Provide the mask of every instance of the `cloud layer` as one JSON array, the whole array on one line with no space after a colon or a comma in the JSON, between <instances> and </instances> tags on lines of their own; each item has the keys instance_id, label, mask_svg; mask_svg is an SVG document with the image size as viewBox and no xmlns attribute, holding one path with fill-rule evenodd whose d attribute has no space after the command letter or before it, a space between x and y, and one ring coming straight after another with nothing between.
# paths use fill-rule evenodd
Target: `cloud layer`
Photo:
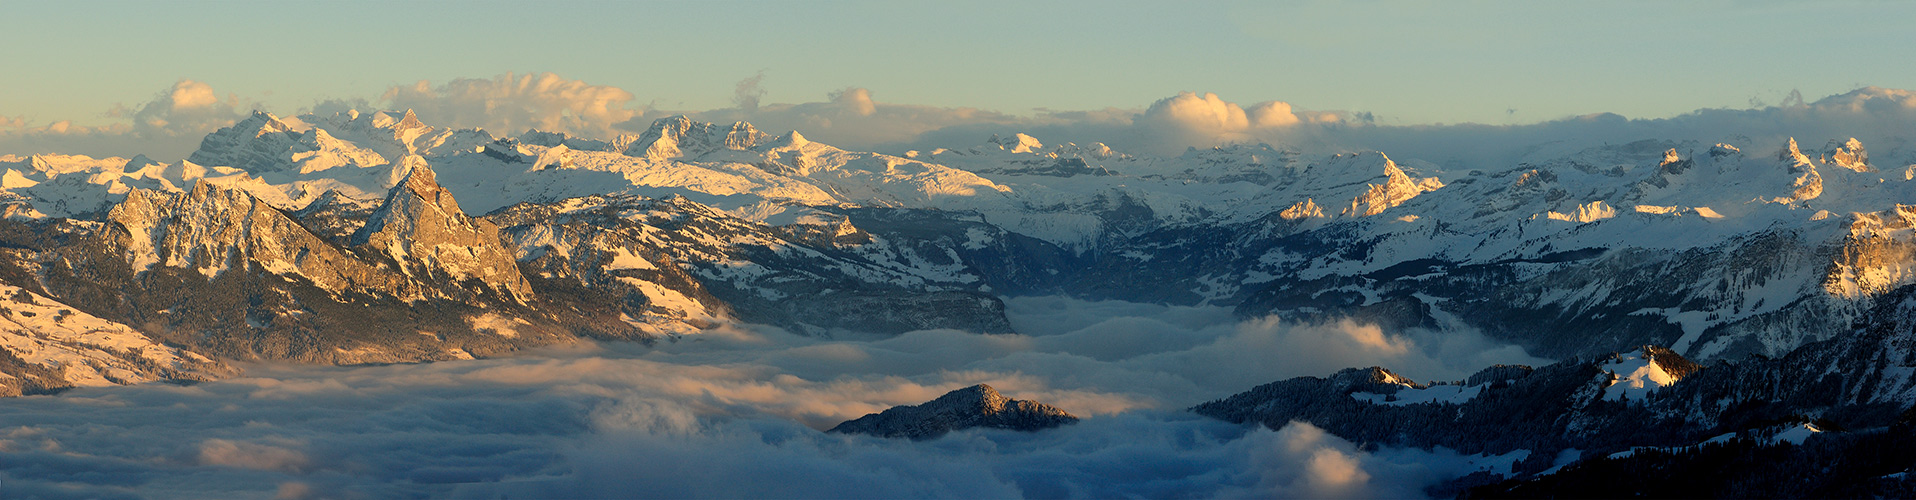
<instances>
[{"instance_id":1,"label":"cloud layer","mask_svg":"<svg viewBox=\"0 0 1916 500\"><path fill-rule=\"evenodd\" d=\"M438 85L422 80L411 85L391 87L378 100L389 109L412 109L428 124L458 128L483 128L501 135L517 135L529 129L564 132L595 137L605 137L621 133L614 126L644 115L643 111L628 107L635 96L617 87L590 84L583 81L566 79L552 73L518 75L509 73L489 79L461 78Z\"/></svg>"},{"instance_id":2,"label":"cloud layer","mask_svg":"<svg viewBox=\"0 0 1916 500\"><path fill-rule=\"evenodd\" d=\"M288 498L503 497L1287 497L1416 497L1424 486L1467 472L1468 460L1443 451L1362 450L1306 424L1259 430L1196 417L1178 409L1283 377L1322 374L1346 364L1408 366L1407 375L1437 378L1461 378L1457 363L1528 361L1519 351L1478 350L1455 358L1429 342L1356 325L1295 326L1272 320L1236 322L1226 310L1028 297L1009 301L1022 336L926 331L869 342L818 340L763 327L732 328L648 347L626 344L581 345L503 359L357 368L252 366L245 378L186 386L161 385L75 390L59 396L16 398L0 421L0 496L65 498L267 496ZM1079 424L1040 433L973 430L922 443L819 433L819 429L892 405L921 403L954 388L983 382L1014 396L1050 402L1087 418Z\"/></svg>"},{"instance_id":3,"label":"cloud layer","mask_svg":"<svg viewBox=\"0 0 1916 500\"><path fill-rule=\"evenodd\" d=\"M773 134L796 129L812 139L849 149L888 152L972 147L994 134L1028 133L1050 144L1103 142L1123 152L1174 155L1190 147L1204 148L1239 143L1262 143L1323 151L1381 150L1399 159L1419 159L1454 168L1499 168L1595 146L1646 140L1721 142L1766 148L1792 136L1812 145L1831 139L1860 138L1875 151L1910 147L1898 136L1916 124L1916 93L1871 87L1806 103L1799 97L1774 106L1745 109L1706 109L1671 118L1642 120L1602 113L1523 125L1378 125L1370 113L1304 110L1282 101L1241 103L1213 93L1180 92L1142 107L1076 111L1040 110L1025 116L967 107L926 106L882 101L871 89L851 87L803 103L763 103L765 74L740 80L731 93L732 107L709 110L661 110L635 105L634 94L613 86L569 79L552 73L506 74L488 78L463 78L437 84L427 81L391 87L379 97L325 101L310 108L323 113L351 109L414 109L429 125L485 128L497 134L517 134L531 128L601 138L644 131L657 118L680 113L718 123L748 121ZM86 128L67 121L37 124L21 118L0 116L0 154L66 153L129 157L142 152L162 161L186 156L206 133L237 120L252 107L236 96L221 96L207 83L183 79L137 107L116 107L107 114L124 121Z\"/></svg>"},{"instance_id":4,"label":"cloud layer","mask_svg":"<svg viewBox=\"0 0 1916 500\"><path fill-rule=\"evenodd\" d=\"M0 154L32 154L49 153L80 154L103 158L110 156L130 157L140 154L148 154L157 158L182 158L198 145L203 136L242 118L244 105L237 96L220 97L209 84L191 80L182 80L135 108L115 107L107 112L107 116L125 121L94 127L79 126L65 120L34 126L24 119L0 117Z\"/></svg>"}]
</instances>

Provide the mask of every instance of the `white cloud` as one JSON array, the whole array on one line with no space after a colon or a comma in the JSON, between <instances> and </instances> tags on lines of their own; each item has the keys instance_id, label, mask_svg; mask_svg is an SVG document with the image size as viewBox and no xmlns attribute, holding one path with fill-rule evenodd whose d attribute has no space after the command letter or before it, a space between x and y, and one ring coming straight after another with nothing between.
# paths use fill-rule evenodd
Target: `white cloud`
<instances>
[{"instance_id":1,"label":"white cloud","mask_svg":"<svg viewBox=\"0 0 1916 500\"><path fill-rule=\"evenodd\" d=\"M853 87L830 93L823 102L759 104L756 96L762 92L755 77L742 82L734 97L737 107L685 113L699 120L721 123L747 121L764 131L776 134L797 129L809 139L848 149L863 150L877 149L889 144L915 141L924 133L949 127L983 124L997 125L1023 123L1029 120L1016 116L969 107L939 107L890 103L877 100L870 89ZM645 127L648 123L627 125L628 129Z\"/></svg>"},{"instance_id":2,"label":"white cloud","mask_svg":"<svg viewBox=\"0 0 1916 500\"><path fill-rule=\"evenodd\" d=\"M203 465L213 465L262 470L276 470L297 473L307 466L309 461L304 453L288 447L261 443L239 442L215 438L204 441L199 448L199 462Z\"/></svg>"},{"instance_id":3,"label":"white cloud","mask_svg":"<svg viewBox=\"0 0 1916 500\"><path fill-rule=\"evenodd\" d=\"M1592 147L1648 139L1723 142L1758 148L1774 147L1790 136L1813 148L1830 139L1860 138L1876 155L1907 146L1898 135L1916 125L1916 93L1872 87L1807 103L1798 99L1779 106L1740 110L1707 109L1668 119L1636 120L1602 113L1526 125L1441 125L1377 126L1369 113L1303 110L1281 100L1243 104L1213 93L1181 92L1142 107L1076 111L1038 110L1025 116L969 107L944 107L885 102L871 89L852 87L804 103L762 103L764 74L745 78L733 88L730 108L664 112L633 107L634 94L613 86L591 84L549 73L519 75L510 73L488 78L462 78L436 85L427 81L392 87L377 99L344 98L315 103L316 112L413 108L429 125L482 128L513 135L530 127L600 138L645 130L656 116L684 113L711 122L747 121L770 133L798 130L812 139L849 149L901 153L909 149L964 148L978 145L993 134L1029 133L1049 144L1102 142L1126 152L1175 155L1187 148L1261 142L1319 150L1381 150L1401 160L1419 159L1454 168L1494 168ZM204 134L234 121L249 107L238 96L222 96L206 83L183 79L137 107L119 107L109 113L126 121L88 128L62 120L39 125L18 117L0 117L0 154L75 153L99 157L144 154L166 161L187 155Z\"/></svg>"},{"instance_id":4,"label":"white cloud","mask_svg":"<svg viewBox=\"0 0 1916 500\"><path fill-rule=\"evenodd\" d=\"M1181 412L1187 406L1291 375L1326 375L1334 363L1412 365L1406 375L1454 379L1471 355L1441 360L1437 343L1345 323L1298 327L1275 321L1237 322L1224 308L1162 306L1043 297L1010 299L1014 323L1032 335L984 335L951 331L923 331L867 342L820 340L765 327L732 328L650 347L618 343L561 347L502 359L367 367L251 366L245 378L186 386L154 385L74 390L58 396L11 399L0 424L0 496L93 497L467 497L1020 497L1363 497L1419 495L1423 486L1468 472L1442 451L1363 450L1303 423L1276 430L1248 428ZM840 421L900 404L915 404L974 383L989 383L1013 397L1046 401L1089 418L1077 424L1043 432L967 431L924 443L819 433Z\"/></svg>"},{"instance_id":5,"label":"white cloud","mask_svg":"<svg viewBox=\"0 0 1916 500\"><path fill-rule=\"evenodd\" d=\"M145 137L188 137L196 140L206 134L230 125L242 117L238 97L230 95L223 99L206 83L189 80L182 80L130 114L133 134ZM126 114L126 110L118 110L114 115Z\"/></svg>"},{"instance_id":6,"label":"white cloud","mask_svg":"<svg viewBox=\"0 0 1916 500\"><path fill-rule=\"evenodd\" d=\"M118 105L106 115L126 120L94 127L78 126L67 120L54 121L42 126L33 126L24 119L0 117L0 154L40 154L44 153L79 154L102 158L111 156L130 157L139 154L147 154L157 159L182 158L196 148L203 136L240 119L243 105L239 98L230 94L222 99L207 83L190 80L182 80L133 109Z\"/></svg>"},{"instance_id":7,"label":"white cloud","mask_svg":"<svg viewBox=\"0 0 1916 500\"><path fill-rule=\"evenodd\" d=\"M1157 101L1140 116L1139 120L1144 126L1164 132L1203 137L1226 137L1244 132L1249 126L1249 121L1243 109L1234 103L1224 101L1213 93L1198 94L1191 92L1182 92L1175 96Z\"/></svg>"},{"instance_id":8,"label":"white cloud","mask_svg":"<svg viewBox=\"0 0 1916 500\"><path fill-rule=\"evenodd\" d=\"M1322 127L1339 125L1347 121L1343 113L1299 110L1283 101L1266 101L1244 106L1213 93L1199 93L1186 91L1157 101L1141 110L1114 108L1091 111L1044 111L1029 117L1000 117L994 120L977 120L919 132L908 138L898 138L881 145L888 150L947 148L959 148L977 145L992 134L1029 133L1049 144L1067 142L1083 144L1101 142L1123 151L1174 156L1189 147L1205 148L1236 143L1272 142L1282 143L1319 134Z\"/></svg>"},{"instance_id":9,"label":"white cloud","mask_svg":"<svg viewBox=\"0 0 1916 500\"><path fill-rule=\"evenodd\" d=\"M634 97L631 93L613 86L594 85L548 73L518 75L508 73L488 79L466 78L452 80L436 87L424 79L411 85L393 86L379 98L390 109L412 109L428 124L458 128L482 128L504 135L516 135L530 128L595 137L609 137L619 133L613 126L643 116L644 111L627 108Z\"/></svg>"}]
</instances>

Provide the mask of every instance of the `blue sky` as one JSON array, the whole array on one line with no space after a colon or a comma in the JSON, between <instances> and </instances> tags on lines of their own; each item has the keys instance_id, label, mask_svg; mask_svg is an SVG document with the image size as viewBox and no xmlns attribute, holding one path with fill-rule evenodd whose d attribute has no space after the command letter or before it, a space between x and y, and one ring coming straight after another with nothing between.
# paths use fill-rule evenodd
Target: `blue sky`
<instances>
[{"instance_id":1,"label":"blue sky","mask_svg":"<svg viewBox=\"0 0 1916 500\"><path fill-rule=\"evenodd\" d=\"M766 2L404 2L400 3L264 2L10 2L0 8L14 22L0 37L0 56L10 67L0 115L40 122L104 123L114 103L134 106L180 79L192 79L275 112L289 113L324 98L376 98L391 85L542 71L632 92L635 105L694 111L728 106L736 81L764 72L765 103L818 101L833 90L861 86L885 102L973 107L1015 114L1047 109L1139 108L1181 91L1212 92L1235 101L1283 100L1303 109L1370 111L1390 123L1529 122L1595 112L1659 118L1702 108L1749 107L1752 98L1773 105L1794 88L1813 98L1865 86L1916 87L1916 32L1901 25L1916 17L1916 4L1900 2L1655 2L1621 3L1490 2L1184 3L1160 2Z\"/></svg>"}]
</instances>

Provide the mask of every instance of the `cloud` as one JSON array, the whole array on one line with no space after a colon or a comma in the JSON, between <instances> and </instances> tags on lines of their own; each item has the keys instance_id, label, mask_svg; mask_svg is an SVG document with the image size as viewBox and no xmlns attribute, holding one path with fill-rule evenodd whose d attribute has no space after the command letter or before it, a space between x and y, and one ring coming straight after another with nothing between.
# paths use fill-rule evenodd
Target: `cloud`
<instances>
[{"instance_id":1,"label":"cloud","mask_svg":"<svg viewBox=\"0 0 1916 500\"><path fill-rule=\"evenodd\" d=\"M308 109L323 113L357 109L413 109L429 124L445 127L480 127L507 135L533 128L601 138L644 131L657 115L684 114L719 124L745 120L770 133L798 130L812 139L848 149L898 153L939 148L970 148L992 136L1027 132L1048 144L1101 142L1125 152L1175 156L1190 147L1204 148L1239 143L1261 143L1325 152L1380 150L1400 160L1421 160L1456 169L1496 168L1578 152L1591 147L1650 139L1734 144L1740 147L1778 148L1786 137L1797 137L1810 148L1830 139L1860 138L1877 158L1916 161L1916 153L1883 155L1899 148L1916 149L1897 134L1916 125L1916 97L1909 91L1870 87L1810 102L1794 97L1777 106L1748 109L1706 109L1671 118L1642 120L1601 113L1522 125L1379 125L1370 112L1307 110L1277 99L1246 104L1212 93L1180 92L1140 107L1091 110L1037 110L1025 115L968 107L927 106L883 101L874 90L851 86L805 103L766 103L763 73L740 80L732 89L731 106L721 109L664 111L634 106L634 94L613 86L591 84L550 73L506 74L485 78L461 78L438 84L426 81L392 87L375 99L356 97L327 99ZM99 157L145 154L164 160L186 156L206 133L237 120L250 106L237 96L219 94L205 82L181 80L137 107L117 107L108 114L125 121L88 128L61 120L39 125L18 117L0 117L0 154L75 153Z\"/></svg>"},{"instance_id":2,"label":"cloud","mask_svg":"<svg viewBox=\"0 0 1916 500\"><path fill-rule=\"evenodd\" d=\"M853 150L873 150L887 144L911 142L928 132L950 127L984 124L1001 125L1027 123L1027 118L970 107L940 107L891 103L878 100L870 89L852 87L830 93L821 101L792 104L785 103L763 104L758 103L759 80L755 77L742 82L734 97L735 106L727 109L684 112L696 119L717 123L750 122L760 129L774 134L795 130L814 140Z\"/></svg>"},{"instance_id":3,"label":"cloud","mask_svg":"<svg viewBox=\"0 0 1916 500\"><path fill-rule=\"evenodd\" d=\"M229 125L242 118L238 96L229 95L223 99L206 83L189 80L183 80L130 113L132 134L144 137L190 137L195 139ZM110 116L127 115L128 111L122 109L111 112Z\"/></svg>"},{"instance_id":4,"label":"cloud","mask_svg":"<svg viewBox=\"0 0 1916 500\"><path fill-rule=\"evenodd\" d=\"M757 109L761 98L765 95L766 91L760 87L765 75L762 71L755 75L742 80L735 86L733 101L736 108L740 110L749 112Z\"/></svg>"},{"instance_id":5,"label":"cloud","mask_svg":"<svg viewBox=\"0 0 1916 500\"><path fill-rule=\"evenodd\" d=\"M1175 155L1191 147L1206 148L1237 143L1285 143L1318 133L1320 128L1339 126L1355 118L1339 112L1298 110L1286 102L1270 100L1242 106L1213 93L1199 93L1186 91L1157 101L1142 109L1112 108L1088 111L1041 111L1033 116L955 123L881 145L882 150L961 148L980 145L985 137L1021 132L1031 134L1049 143L1071 142L1081 144L1102 143L1125 152L1164 155Z\"/></svg>"},{"instance_id":6,"label":"cloud","mask_svg":"<svg viewBox=\"0 0 1916 500\"><path fill-rule=\"evenodd\" d=\"M307 457L299 451L285 447L258 443L238 442L215 438L204 441L199 448L199 462L203 465L214 465L263 470L277 470L297 473L309 464Z\"/></svg>"},{"instance_id":7,"label":"cloud","mask_svg":"<svg viewBox=\"0 0 1916 500\"><path fill-rule=\"evenodd\" d=\"M899 153L908 149L959 148L979 145L992 134L1032 133L1050 142L1104 143L1134 152L1174 154L1188 147L1208 147L1236 142L1253 142L1275 137L1300 124L1330 124L1344 121L1339 113L1298 111L1288 103L1270 100L1243 107L1211 93L1182 92L1141 109L1112 108L1086 111L1039 110L1034 115L1017 115L968 107L945 107L899 104L877 100L870 89L854 87L830 93L821 101L792 104L759 104L761 79L754 77L740 82L734 96L734 108L685 113L701 120L722 123L744 121L774 133L796 129L811 139L850 149Z\"/></svg>"},{"instance_id":8,"label":"cloud","mask_svg":"<svg viewBox=\"0 0 1916 500\"><path fill-rule=\"evenodd\" d=\"M614 126L644 116L643 110L627 108L634 97L631 93L613 86L594 85L548 73L518 75L507 73L490 79L460 78L436 86L424 80L408 85L390 87L378 100L392 109L412 109L428 124L458 128L483 128L503 135L515 135L530 129L561 132L592 137L608 137L621 133Z\"/></svg>"},{"instance_id":9,"label":"cloud","mask_svg":"<svg viewBox=\"0 0 1916 500\"><path fill-rule=\"evenodd\" d=\"M69 120L54 121L42 126L32 126L25 119L0 117L0 154L81 154L101 158L112 156L129 157L143 153L156 158L182 158L196 148L203 136L240 119L245 105L236 95L219 96L208 83L189 80L182 80L156 94L154 98L133 108L117 106L107 112L107 116L125 121L90 127L75 125Z\"/></svg>"},{"instance_id":10,"label":"cloud","mask_svg":"<svg viewBox=\"0 0 1916 500\"><path fill-rule=\"evenodd\" d=\"M822 340L763 326L740 325L653 346L617 343L562 346L507 358L425 364L355 367L252 365L243 378L200 384L75 389L64 394L11 399L0 423L0 496L197 498L574 497L1399 497L1420 495L1423 487L1470 472L1471 459L1440 450L1363 449L1302 423L1275 430L1230 424L1182 412L1181 408L1292 375L1326 375L1334 363L1408 365L1407 376L1460 378L1454 364L1484 360L1481 353L1448 353L1434 340L1352 324L1292 325L1278 320L1236 321L1225 308L1169 306L1038 297L1009 299L1013 322L1026 335L984 335L946 330L922 331L876 341ZM1077 424L1037 433L973 430L922 443L821 433L835 423L900 404L915 404L974 383L990 383L1012 397L1050 402L1088 418ZM1517 350L1495 361L1530 361Z\"/></svg>"}]
</instances>

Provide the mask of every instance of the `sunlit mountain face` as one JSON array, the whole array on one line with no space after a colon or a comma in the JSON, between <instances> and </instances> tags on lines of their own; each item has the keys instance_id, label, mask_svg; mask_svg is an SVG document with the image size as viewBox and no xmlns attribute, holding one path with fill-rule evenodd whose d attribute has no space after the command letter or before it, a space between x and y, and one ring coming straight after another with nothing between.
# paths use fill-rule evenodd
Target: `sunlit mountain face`
<instances>
[{"instance_id":1,"label":"sunlit mountain face","mask_svg":"<svg viewBox=\"0 0 1916 500\"><path fill-rule=\"evenodd\" d=\"M539 74L394 88L379 104L331 100L293 114L248 110L199 82L182 81L115 127L28 127L0 120L0 407L0 496L7 498L1190 497L1913 496L1916 433L1916 93L1872 86L1815 100L1640 120L1600 114L1518 125L1388 125L1367 113L1308 110L1275 100L1247 105L1188 91L1137 109L1016 115L874 101L867 90L847 89L820 103L759 105L754 80L740 83L737 109L677 114L624 106L626 91Z\"/></svg>"}]
</instances>

